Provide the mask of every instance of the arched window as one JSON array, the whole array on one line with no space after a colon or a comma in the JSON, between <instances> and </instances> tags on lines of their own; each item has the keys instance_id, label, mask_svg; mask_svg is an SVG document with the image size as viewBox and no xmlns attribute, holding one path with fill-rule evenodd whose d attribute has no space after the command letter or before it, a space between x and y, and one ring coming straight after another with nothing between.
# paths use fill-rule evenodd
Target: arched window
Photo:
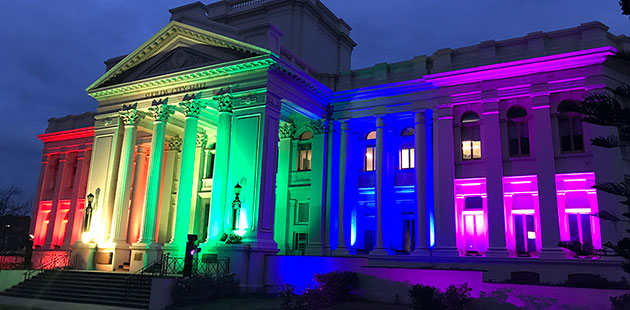
<instances>
[{"instance_id":1,"label":"arched window","mask_svg":"<svg viewBox=\"0 0 630 310\"><path fill-rule=\"evenodd\" d=\"M526 118L527 112L522 107L516 106L512 106L507 112L508 123L507 121L509 154L511 157L526 156L530 156L528 122Z\"/></svg>"},{"instance_id":2,"label":"arched window","mask_svg":"<svg viewBox=\"0 0 630 310\"><path fill-rule=\"evenodd\" d=\"M376 162L375 146L373 140L377 139L376 138L376 131L370 131L366 136L366 140L368 141L366 144L364 160L364 171L375 171L375 160Z\"/></svg>"},{"instance_id":3,"label":"arched window","mask_svg":"<svg viewBox=\"0 0 630 310\"><path fill-rule=\"evenodd\" d=\"M461 128L462 159L465 160L477 159L481 159L481 147L480 128L479 121L480 119L478 114L472 111L468 111L463 114L461 118L462 127Z\"/></svg>"},{"instance_id":4,"label":"arched window","mask_svg":"<svg viewBox=\"0 0 630 310\"><path fill-rule=\"evenodd\" d=\"M401 137L403 137L401 147L399 154L399 170L407 169L411 169L415 168L415 150L413 145L413 141L409 137L414 137L414 129L410 127L404 129L401 133Z\"/></svg>"},{"instance_id":5,"label":"arched window","mask_svg":"<svg viewBox=\"0 0 630 310\"><path fill-rule=\"evenodd\" d=\"M298 137L298 156L297 171L307 171L311 170L311 159L312 149L310 139L314 138L313 137L313 133L307 131L303 133Z\"/></svg>"},{"instance_id":6,"label":"arched window","mask_svg":"<svg viewBox=\"0 0 630 310\"><path fill-rule=\"evenodd\" d=\"M582 123L580 114L576 113L577 105L574 101L566 100L560 103L558 107L558 125L562 152L579 152L584 150L583 134Z\"/></svg>"}]
</instances>

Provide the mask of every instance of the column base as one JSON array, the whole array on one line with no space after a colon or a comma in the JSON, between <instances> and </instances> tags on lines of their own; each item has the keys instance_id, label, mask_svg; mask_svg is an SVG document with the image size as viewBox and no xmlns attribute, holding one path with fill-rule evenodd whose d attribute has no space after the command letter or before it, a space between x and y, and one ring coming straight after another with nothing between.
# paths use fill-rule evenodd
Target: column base
<instances>
[{"instance_id":1,"label":"column base","mask_svg":"<svg viewBox=\"0 0 630 310\"><path fill-rule=\"evenodd\" d=\"M161 258L162 250L159 244L155 243L145 244L147 243L135 243L130 247L131 251L130 271L135 272L150 265L154 263Z\"/></svg>"},{"instance_id":2,"label":"column base","mask_svg":"<svg viewBox=\"0 0 630 310\"><path fill-rule=\"evenodd\" d=\"M323 244L308 244L306 247L305 251L305 255L314 256L323 256L324 254L324 249Z\"/></svg>"},{"instance_id":3,"label":"column base","mask_svg":"<svg viewBox=\"0 0 630 310\"><path fill-rule=\"evenodd\" d=\"M539 254L539 258L544 259L563 259L568 258L566 254L562 249L558 248L542 248Z\"/></svg>"},{"instance_id":4,"label":"column base","mask_svg":"<svg viewBox=\"0 0 630 310\"><path fill-rule=\"evenodd\" d=\"M457 248L453 247L437 247L431 250L430 251L430 256L435 257L456 257L460 256L458 251Z\"/></svg>"},{"instance_id":5,"label":"column base","mask_svg":"<svg viewBox=\"0 0 630 310\"><path fill-rule=\"evenodd\" d=\"M184 257L185 255L186 244L185 243L181 244L175 243L167 243L162 246L162 253L165 254L169 253L171 257Z\"/></svg>"},{"instance_id":6,"label":"column base","mask_svg":"<svg viewBox=\"0 0 630 310\"><path fill-rule=\"evenodd\" d=\"M490 247L487 252L486 255L486 257L498 258L506 258L510 257L509 253L507 249L508 248L494 248Z\"/></svg>"},{"instance_id":7,"label":"column base","mask_svg":"<svg viewBox=\"0 0 630 310\"><path fill-rule=\"evenodd\" d=\"M373 250L369 252L369 256L389 256L390 254L390 252L386 249L383 247L379 248L376 248Z\"/></svg>"},{"instance_id":8,"label":"column base","mask_svg":"<svg viewBox=\"0 0 630 310\"><path fill-rule=\"evenodd\" d=\"M264 291L264 277L266 260L264 256L273 255L277 252L277 248L268 248L256 247L244 243L242 244L221 244L216 246L219 257L229 257L229 271L235 274L240 285L243 290L250 293L259 293Z\"/></svg>"},{"instance_id":9,"label":"column base","mask_svg":"<svg viewBox=\"0 0 630 310\"><path fill-rule=\"evenodd\" d=\"M336 249L332 250L331 251L331 255L334 256L346 256L350 255L349 248L348 248L344 246L342 247L337 247Z\"/></svg>"},{"instance_id":10,"label":"column base","mask_svg":"<svg viewBox=\"0 0 630 310\"><path fill-rule=\"evenodd\" d=\"M428 248L416 248L418 249L414 249L410 254L410 256L421 257L429 257L431 256L430 249Z\"/></svg>"},{"instance_id":11,"label":"column base","mask_svg":"<svg viewBox=\"0 0 630 310\"><path fill-rule=\"evenodd\" d=\"M129 263L130 255L130 249L128 244L124 243L108 243L99 248L98 249L95 255L95 269L102 271L128 271L125 268L126 263Z\"/></svg>"},{"instance_id":12,"label":"column base","mask_svg":"<svg viewBox=\"0 0 630 310\"><path fill-rule=\"evenodd\" d=\"M94 256L97 250L97 246L95 242L86 243L80 240L74 243L71 247L72 268L79 270L94 270Z\"/></svg>"}]
</instances>

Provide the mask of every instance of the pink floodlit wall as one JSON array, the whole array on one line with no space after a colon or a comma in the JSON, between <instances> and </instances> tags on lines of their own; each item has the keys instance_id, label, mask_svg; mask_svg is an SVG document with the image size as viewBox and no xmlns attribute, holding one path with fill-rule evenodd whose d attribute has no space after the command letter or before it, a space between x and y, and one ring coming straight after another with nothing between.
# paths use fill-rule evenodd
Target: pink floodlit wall
<instances>
[{"instance_id":1,"label":"pink floodlit wall","mask_svg":"<svg viewBox=\"0 0 630 310\"><path fill-rule=\"evenodd\" d=\"M468 179L458 179L454 180L455 190L455 209L456 219L457 247L461 255L472 255L476 254L483 255L487 252L488 246L487 198L486 187L486 178L470 178ZM466 203L466 198L480 197L482 202L481 208L467 208Z\"/></svg>"},{"instance_id":2,"label":"pink floodlit wall","mask_svg":"<svg viewBox=\"0 0 630 310\"><path fill-rule=\"evenodd\" d=\"M560 234L561 240L567 241L571 240L571 230L569 220L569 215L577 215L583 218L585 222L580 221L576 222L580 242L585 243L589 243L586 236L590 235L592 246L596 249L601 249L602 247L599 218L591 215L598 213L597 193L593 187L595 184L595 174L592 172L584 173L556 174L556 181L557 197ZM587 232L588 228L586 222L590 223L590 232Z\"/></svg>"},{"instance_id":3,"label":"pink floodlit wall","mask_svg":"<svg viewBox=\"0 0 630 310\"><path fill-rule=\"evenodd\" d=\"M537 175L528 175L526 176L511 176L503 178L503 187L506 230L506 246L511 256L517 256L519 251L517 251L518 237L517 229L524 229L522 236L526 239L525 244L526 252L532 256L536 256L542 246L541 229L538 190ZM525 219L530 214L533 218L533 227L526 227L520 228L516 221Z\"/></svg>"}]
</instances>

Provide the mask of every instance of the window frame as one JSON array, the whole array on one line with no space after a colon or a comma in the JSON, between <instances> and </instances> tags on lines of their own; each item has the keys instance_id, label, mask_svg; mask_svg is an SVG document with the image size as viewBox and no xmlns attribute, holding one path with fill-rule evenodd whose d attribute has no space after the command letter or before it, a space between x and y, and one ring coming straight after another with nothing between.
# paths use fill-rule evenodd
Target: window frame
<instances>
[{"instance_id":1,"label":"window frame","mask_svg":"<svg viewBox=\"0 0 630 310\"><path fill-rule=\"evenodd\" d=\"M516 106L516 105L509 108L506 113L507 119L507 138L508 154L510 158L527 157L531 157L531 141L529 129L529 119L526 109L520 106ZM523 115L512 117L509 116L511 109L522 109L525 114ZM516 140L517 152L512 154L512 140ZM526 138L527 154L523 151L525 143L523 142ZM511 137L511 133L515 130L516 132L516 138ZM526 136L522 134L526 132ZM510 129L514 127L514 130Z\"/></svg>"},{"instance_id":2,"label":"window frame","mask_svg":"<svg viewBox=\"0 0 630 310\"><path fill-rule=\"evenodd\" d=\"M582 120L580 114L575 112L567 111L568 106L575 103L569 100L565 100L560 102L557 109L558 133L560 145L560 151L565 154L570 153L582 153L585 151L584 134L584 129ZM565 122L568 129L568 135L563 135L563 122ZM568 137L568 149L565 151L565 137ZM576 145L576 140L579 139L580 149ZM576 133L576 128L579 128L580 134Z\"/></svg>"}]
</instances>

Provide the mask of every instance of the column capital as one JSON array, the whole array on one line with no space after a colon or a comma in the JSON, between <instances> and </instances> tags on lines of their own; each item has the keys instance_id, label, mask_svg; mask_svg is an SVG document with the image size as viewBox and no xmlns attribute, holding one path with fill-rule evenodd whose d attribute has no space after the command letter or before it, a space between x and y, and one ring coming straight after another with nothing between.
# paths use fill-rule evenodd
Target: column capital
<instances>
[{"instance_id":1,"label":"column capital","mask_svg":"<svg viewBox=\"0 0 630 310\"><path fill-rule=\"evenodd\" d=\"M385 127L385 124L382 116L378 116L380 117L377 117L376 122L376 126L377 128L381 127Z\"/></svg>"},{"instance_id":2,"label":"column capital","mask_svg":"<svg viewBox=\"0 0 630 310\"><path fill-rule=\"evenodd\" d=\"M345 119L347 120L342 120L341 122L340 129L343 131L349 131L350 127L349 124L349 120Z\"/></svg>"},{"instance_id":3,"label":"column capital","mask_svg":"<svg viewBox=\"0 0 630 310\"><path fill-rule=\"evenodd\" d=\"M174 107L167 104L168 98L163 99L165 100L154 100L149 108L149 112L150 110L153 114L154 121L163 122L167 121L170 116L174 113Z\"/></svg>"},{"instance_id":4,"label":"column capital","mask_svg":"<svg viewBox=\"0 0 630 310\"><path fill-rule=\"evenodd\" d=\"M327 134L328 132L328 120L326 119L320 119L318 120L314 120L309 123L309 126L312 130L314 135L323 134Z\"/></svg>"},{"instance_id":5,"label":"column capital","mask_svg":"<svg viewBox=\"0 0 630 310\"><path fill-rule=\"evenodd\" d=\"M292 123L281 123L279 127L279 138L282 139L287 139L292 137L295 132L296 129L294 124Z\"/></svg>"},{"instance_id":6,"label":"column capital","mask_svg":"<svg viewBox=\"0 0 630 310\"><path fill-rule=\"evenodd\" d=\"M201 96L201 92L195 94L186 94L183 98L179 105L183 110L186 117L193 117L198 118L200 114L202 109L207 106L200 100Z\"/></svg>"},{"instance_id":7,"label":"column capital","mask_svg":"<svg viewBox=\"0 0 630 310\"><path fill-rule=\"evenodd\" d=\"M204 130L203 132L197 133L196 142L196 147L199 148L205 148L206 145L208 141L208 137Z\"/></svg>"},{"instance_id":8,"label":"column capital","mask_svg":"<svg viewBox=\"0 0 630 310\"><path fill-rule=\"evenodd\" d=\"M137 102L136 104L130 105L123 105L122 109L119 113L119 115L125 126L136 126L141 119L144 118L145 114L144 113L137 110Z\"/></svg>"},{"instance_id":9,"label":"column capital","mask_svg":"<svg viewBox=\"0 0 630 310\"><path fill-rule=\"evenodd\" d=\"M182 143L182 139L179 135L175 135L167 141L167 146L169 151L170 150L181 151Z\"/></svg>"},{"instance_id":10,"label":"column capital","mask_svg":"<svg viewBox=\"0 0 630 310\"><path fill-rule=\"evenodd\" d=\"M233 101L234 103L233 97L230 89L230 92L214 96L212 100L216 101L218 106L219 112L225 112L232 113L233 109Z\"/></svg>"},{"instance_id":11,"label":"column capital","mask_svg":"<svg viewBox=\"0 0 630 310\"><path fill-rule=\"evenodd\" d=\"M425 124L426 122L426 115L424 111L423 112L419 112L415 113L414 118L414 123L419 124Z\"/></svg>"}]
</instances>

